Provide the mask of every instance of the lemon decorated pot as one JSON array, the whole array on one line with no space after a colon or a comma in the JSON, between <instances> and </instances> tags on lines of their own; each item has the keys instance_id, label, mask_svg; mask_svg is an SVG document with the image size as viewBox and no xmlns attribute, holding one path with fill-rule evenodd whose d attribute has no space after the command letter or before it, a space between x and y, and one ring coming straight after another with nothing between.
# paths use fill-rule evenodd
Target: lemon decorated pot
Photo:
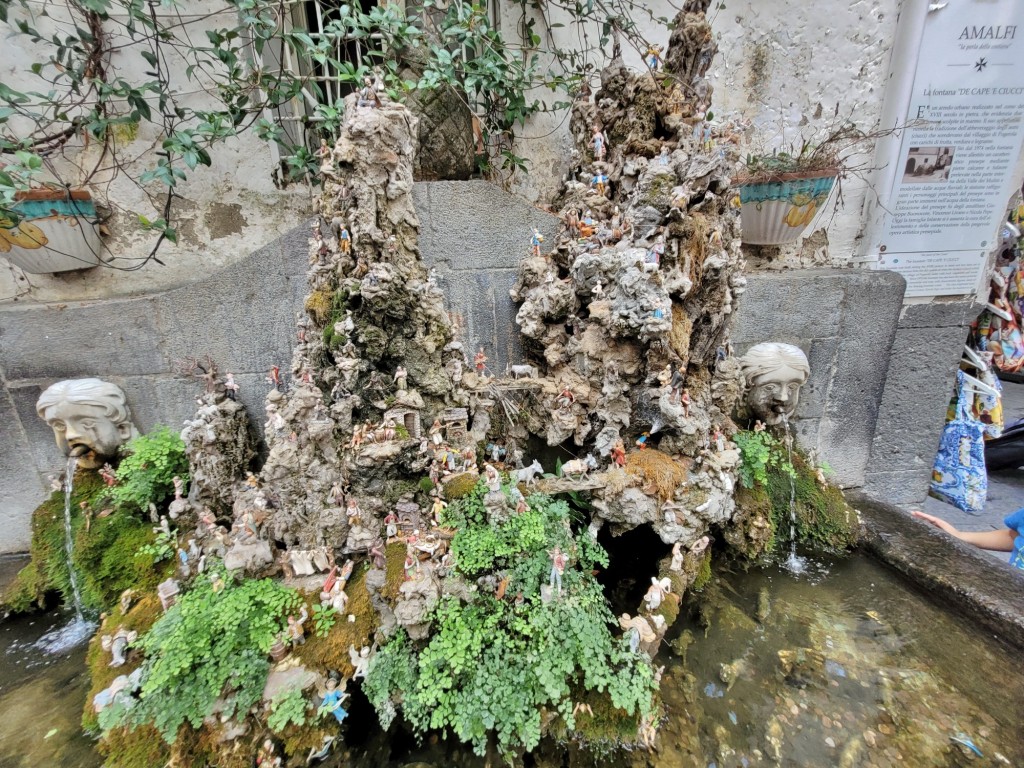
<instances>
[{"instance_id":1,"label":"lemon decorated pot","mask_svg":"<svg viewBox=\"0 0 1024 768\"><path fill-rule=\"evenodd\" d=\"M18 194L12 209L17 216L15 220L0 213L0 254L27 273L42 274L83 269L99 265L102 244L98 228L96 209L89 193L83 190L65 190L38 189Z\"/></svg>"},{"instance_id":2,"label":"lemon decorated pot","mask_svg":"<svg viewBox=\"0 0 1024 768\"><path fill-rule=\"evenodd\" d=\"M833 172L824 172L814 177L789 178L782 176L777 180L762 182L740 182L738 186L741 206L742 237L744 243L757 245L778 245L795 241L824 206L834 185L837 174Z\"/></svg>"}]
</instances>

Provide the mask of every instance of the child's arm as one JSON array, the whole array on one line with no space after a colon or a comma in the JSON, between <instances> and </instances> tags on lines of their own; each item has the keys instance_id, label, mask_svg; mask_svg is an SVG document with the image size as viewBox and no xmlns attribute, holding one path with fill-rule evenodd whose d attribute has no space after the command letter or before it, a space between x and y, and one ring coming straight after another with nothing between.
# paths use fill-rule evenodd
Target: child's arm
<instances>
[{"instance_id":1,"label":"child's arm","mask_svg":"<svg viewBox=\"0 0 1024 768\"><path fill-rule=\"evenodd\" d=\"M1013 550L1017 533L1007 527L1001 530L978 532L972 532L960 531L949 523L937 517L916 510L911 512L912 516L923 520L955 537L980 548L997 551L1004 551L1009 552Z\"/></svg>"}]
</instances>

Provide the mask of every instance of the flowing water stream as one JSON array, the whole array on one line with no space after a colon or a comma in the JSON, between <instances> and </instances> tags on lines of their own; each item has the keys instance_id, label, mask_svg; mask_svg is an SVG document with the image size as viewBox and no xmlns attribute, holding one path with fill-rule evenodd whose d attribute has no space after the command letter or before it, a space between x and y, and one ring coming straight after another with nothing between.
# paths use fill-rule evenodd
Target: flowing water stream
<instances>
[{"instance_id":1,"label":"flowing water stream","mask_svg":"<svg viewBox=\"0 0 1024 768\"><path fill-rule=\"evenodd\" d=\"M789 505L790 529L790 550L785 566L794 574L804 573L807 567L806 561L797 552L797 540L796 525L797 521L796 508L796 497L795 478L790 474L789 479L790 488ZM792 450L793 438L788 417L782 413L782 421L785 432L784 439L789 463L792 467Z\"/></svg>"},{"instance_id":2,"label":"flowing water stream","mask_svg":"<svg viewBox=\"0 0 1024 768\"><path fill-rule=\"evenodd\" d=\"M74 477L77 461L76 455L72 454L68 459L64 483L64 520L66 560L72 596L73 619L67 625L50 631L37 641L39 648L48 653L61 653L84 642L91 636L97 624L86 619L83 610L83 605L73 558L74 533L72 527L72 517L71 502L73 491Z\"/></svg>"}]
</instances>

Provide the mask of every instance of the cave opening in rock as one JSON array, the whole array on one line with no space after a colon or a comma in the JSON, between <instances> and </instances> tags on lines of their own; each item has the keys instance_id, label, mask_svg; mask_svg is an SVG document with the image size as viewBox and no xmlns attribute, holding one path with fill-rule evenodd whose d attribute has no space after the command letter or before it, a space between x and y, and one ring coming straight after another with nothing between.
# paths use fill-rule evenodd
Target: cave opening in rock
<instances>
[{"instance_id":1,"label":"cave opening in rock","mask_svg":"<svg viewBox=\"0 0 1024 768\"><path fill-rule=\"evenodd\" d=\"M612 610L617 615L624 613L635 614L651 582L651 578L657 576L659 561L670 554L671 548L660 539L650 526L643 525L616 536L612 535L611 527L605 524L598 533L598 541L609 554L609 567L597 574L597 580L601 583Z\"/></svg>"}]
</instances>

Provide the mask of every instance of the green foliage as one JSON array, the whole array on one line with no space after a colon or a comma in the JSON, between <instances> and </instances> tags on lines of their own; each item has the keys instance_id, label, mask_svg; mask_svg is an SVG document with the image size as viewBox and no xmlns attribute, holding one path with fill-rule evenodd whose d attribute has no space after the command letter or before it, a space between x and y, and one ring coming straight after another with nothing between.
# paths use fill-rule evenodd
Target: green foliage
<instances>
[{"instance_id":1,"label":"green foliage","mask_svg":"<svg viewBox=\"0 0 1024 768\"><path fill-rule=\"evenodd\" d=\"M147 557L154 563L165 561L173 557L177 544L176 535L172 532L161 529L155 535L155 540L151 543L140 546L136 553L136 557Z\"/></svg>"},{"instance_id":2,"label":"green foliage","mask_svg":"<svg viewBox=\"0 0 1024 768\"><path fill-rule=\"evenodd\" d=\"M775 469L790 477L795 477L795 472L784 444L767 430L761 431L741 431L732 436L741 453L741 463L739 468L740 480L744 487L753 488L757 485L767 485L769 469Z\"/></svg>"},{"instance_id":3,"label":"green foliage","mask_svg":"<svg viewBox=\"0 0 1024 768\"><path fill-rule=\"evenodd\" d=\"M267 654L277 635L286 627L286 615L302 601L297 593L269 579L245 581L236 585L226 578L227 584L218 589L223 577L217 572L207 572L199 576L193 588L176 602L136 644L146 655L139 698L130 708L112 707L100 714L100 724L105 732L116 726L136 727L151 723L170 744L180 726L187 722L197 729L220 697L226 702L225 717L248 710L261 696L269 668Z\"/></svg>"},{"instance_id":4,"label":"green foliage","mask_svg":"<svg viewBox=\"0 0 1024 768\"><path fill-rule=\"evenodd\" d=\"M413 690L416 679L416 660L405 630L400 628L374 656L370 663L368 674L361 688L377 713L382 727L386 730L390 727L397 713L395 699L400 692Z\"/></svg>"},{"instance_id":5,"label":"green foliage","mask_svg":"<svg viewBox=\"0 0 1024 768\"><path fill-rule=\"evenodd\" d=\"M627 645L610 632L615 620L591 571L596 563L607 562L607 556L590 534L573 535L567 503L536 494L528 499L530 511L514 515L503 525L490 527L484 519L482 484L445 510L445 524L458 528L451 546L458 570L469 577L493 572L509 578L505 600L483 595L468 604L449 597L441 601L434 617L435 630L424 647L415 650L403 636L393 640L376 655L364 687L385 726L392 720L399 700L406 718L418 732L448 729L482 755L492 733L502 751L535 748L541 737L542 710L556 711L570 729L575 727L572 693L581 690L607 693L623 715L648 714L652 706L653 673L645 658L629 653ZM556 545L571 555L563 578L563 597L544 603L539 595L552 566L548 552Z\"/></svg>"},{"instance_id":6,"label":"green foliage","mask_svg":"<svg viewBox=\"0 0 1024 768\"><path fill-rule=\"evenodd\" d=\"M270 706L270 712L267 718L267 727L276 734L281 734L290 723L300 727L306 724L308 703L301 688L296 687L283 692L272 699Z\"/></svg>"},{"instance_id":7,"label":"green foliage","mask_svg":"<svg viewBox=\"0 0 1024 768\"><path fill-rule=\"evenodd\" d=\"M859 520L856 512L846 502L841 491L837 488L819 483L814 470L802 456L794 455L792 475L776 472L770 473L767 488L771 506L771 518L774 529L785 533L781 538L787 541L790 522L790 500L792 496L796 514L795 534L799 542L832 549L848 549L856 544L859 531Z\"/></svg>"},{"instance_id":8,"label":"green foliage","mask_svg":"<svg viewBox=\"0 0 1024 768\"><path fill-rule=\"evenodd\" d=\"M312 606L312 618L315 635L318 637L325 637L331 631L338 619L338 614L333 606L317 603Z\"/></svg>"},{"instance_id":9,"label":"green foliage","mask_svg":"<svg viewBox=\"0 0 1024 768\"><path fill-rule=\"evenodd\" d=\"M133 439L124 448L126 455L122 460L116 472L118 484L112 489L115 502L120 506L146 511L150 503L159 506L173 495L173 477L178 476L187 483L189 469L184 444L179 435L163 425L146 434Z\"/></svg>"},{"instance_id":10,"label":"green foliage","mask_svg":"<svg viewBox=\"0 0 1024 768\"><path fill-rule=\"evenodd\" d=\"M109 512L109 491L96 472L81 470L75 476L71 506L71 519L74 563L84 607L95 612L110 610L123 590L132 587L145 591L152 589L165 575L149 555L136 556L139 551L153 544L154 536L150 526L132 515L119 511ZM31 562L4 593L2 601L5 610L24 612L43 606L47 593L59 592L65 604L72 599L65 544L64 513L64 493L56 490L32 515ZM88 521L83 511L83 503L90 516ZM104 516L98 516L103 509L108 513Z\"/></svg>"}]
</instances>

